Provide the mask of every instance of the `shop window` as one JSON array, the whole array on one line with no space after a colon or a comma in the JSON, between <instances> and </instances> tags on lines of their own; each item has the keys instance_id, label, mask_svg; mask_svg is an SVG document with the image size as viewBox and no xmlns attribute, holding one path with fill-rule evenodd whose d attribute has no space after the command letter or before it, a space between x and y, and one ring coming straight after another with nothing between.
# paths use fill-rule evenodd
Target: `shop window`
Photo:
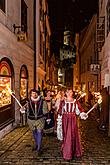
<instances>
[{"instance_id":1,"label":"shop window","mask_svg":"<svg viewBox=\"0 0 110 165\"><path fill-rule=\"evenodd\" d=\"M106 9L107 19L106 23L107 21L107 36L110 30L110 0L108 0L107 6Z\"/></svg>"},{"instance_id":2,"label":"shop window","mask_svg":"<svg viewBox=\"0 0 110 165\"><path fill-rule=\"evenodd\" d=\"M5 14L5 0L0 0L0 8Z\"/></svg>"},{"instance_id":3,"label":"shop window","mask_svg":"<svg viewBox=\"0 0 110 165\"><path fill-rule=\"evenodd\" d=\"M7 87L9 87L11 90L11 76L12 78L11 74L11 70L9 65L6 61L2 61L0 64L0 107L2 107L6 105L11 104L11 96L9 92Z\"/></svg>"},{"instance_id":4,"label":"shop window","mask_svg":"<svg viewBox=\"0 0 110 165\"><path fill-rule=\"evenodd\" d=\"M22 31L26 32L27 34L27 8L28 8L24 0L21 0L21 23Z\"/></svg>"},{"instance_id":5,"label":"shop window","mask_svg":"<svg viewBox=\"0 0 110 165\"><path fill-rule=\"evenodd\" d=\"M22 66L21 68L20 75L20 96L21 100L23 100L27 98L27 93L28 85L27 87L28 83L27 84L28 80L28 75L26 66Z\"/></svg>"}]
</instances>

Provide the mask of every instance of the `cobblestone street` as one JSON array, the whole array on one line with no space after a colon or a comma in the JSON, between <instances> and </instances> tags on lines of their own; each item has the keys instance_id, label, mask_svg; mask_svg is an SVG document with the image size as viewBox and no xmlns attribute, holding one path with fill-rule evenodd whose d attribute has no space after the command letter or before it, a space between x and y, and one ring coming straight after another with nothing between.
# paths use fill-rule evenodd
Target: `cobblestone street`
<instances>
[{"instance_id":1,"label":"cobblestone street","mask_svg":"<svg viewBox=\"0 0 110 165\"><path fill-rule=\"evenodd\" d=\"M60 150L61 143L60 145L60 143L55 136L52 135L48 136L47 135L43 137L43 143L42 147L43 151L41 155L41 156L38 157L35 152L36 151L32 151L33 141L31 133L28 127L29 126L18 128L17 128L0 140L0 165L35 165L35 164L39 165L50 164L50 165L55 164L63 164L84 165L110 165L110 139L107 135L107 133L102 132L98 129L96 120L95 120L93 116L91 119L90 117L85 121L81 121L79 125L79 128L81 136L81 140L83 148L83 156L81 160L77 160L67 161L63 160Z\"/></svg>"}]
</instances>

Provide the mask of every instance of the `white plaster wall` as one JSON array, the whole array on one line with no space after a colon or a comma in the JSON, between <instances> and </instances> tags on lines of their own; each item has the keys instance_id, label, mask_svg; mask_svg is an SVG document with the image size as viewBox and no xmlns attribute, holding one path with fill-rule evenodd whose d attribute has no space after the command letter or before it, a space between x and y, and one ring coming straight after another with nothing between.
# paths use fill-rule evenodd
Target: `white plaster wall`
<instances>
[{"instance_id":1,"label":"white plaster wall","mask_svg":"<svg viewBox=\"0 0 110 165\"><path fill-rule=\"evenodd\" d=\"M105 41L104 45L102 49L101 54L102 59L100 60L102 60L101 75L101 85L104 85L105 79L105 74L109 74L110 76L110 34L109 32L108 36Z\"/></svg>"},{"instance_id":2,"label":"white plaster wall","mask_svg":"<svg viewBox=\"0 0 110 165\"><path fill-rule=\"evenodd\" d=\"M0 11L0 23L1 23L7 27L7 29L8 27L10 31L14 32L13 24L15 24L17 26L21 26L21 0L6 0L6 13L2 13L4 12L1 10ZM25 0L25 2L28 8L27 9L27 24L28 36L28 40L26 44L32 48L33 48L33 25L34 27L33 20L33 5L34 1L32 0Z\"/></svg>"},{"instance_id":3,"label":"white plaster wall","mask_svg":"<svg viewBox=\"0 0 110 165\"><path fill-rule=\"evenodd\" d=\"M86 85L86 91L90 90L88 88L88 82L90 82L94 81L95 83L95 90L98 90L96 89L97 87L97 79L96 75L91 74L91 72L87 70L87 64L89 59L90 62L90 57L93 56L91 57L95 57L95 46L96 42L95 44L96 26L96 22L97 18L95 14L93 17L94 18L92 18L87 30L81 43L80 44L79 50L81 62L81 69L83 69L82 66L83 68L83 64L86 68L84 72L85 73L81 73L81 83L85 83Z\"/></svg>"},{"instance_id":4,"label":"white plaster wall","mask_svg":"<svg viewBox=\"0 0 110 165\"><path fill-rule=\"evenodd\" d=\"M14 69L15 83L15 92L18 99L19 99L19 83L20 69L23 64L25 64L27 67L29 75L29 91L33 86L33 50L30 48L25 44L21 42L18 42L16 36L4 26L2 25L4 24L0 24L0 58L1 60L4 56L5 57L9 58L12 63ZM19 122L19 117L20 119L19 112L19 107L15 101L15 118L16 122Z\"/></svg>"}]
</instances>

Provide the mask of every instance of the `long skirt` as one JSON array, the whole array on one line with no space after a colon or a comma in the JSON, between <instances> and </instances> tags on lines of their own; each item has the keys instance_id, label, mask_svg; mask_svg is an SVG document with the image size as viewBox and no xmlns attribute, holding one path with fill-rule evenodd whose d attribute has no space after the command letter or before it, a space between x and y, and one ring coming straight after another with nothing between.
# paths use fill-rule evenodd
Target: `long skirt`
<instances>
[{"instance_id":1,"label":"long skirt","mask_svg":"<svg viewBox=\"0 0 110 165\"><path fill-rule=\"evenodd\" d=\"M82 149L81 147L79 134L78 130L77 123L76 115L72 113L66 114L64 113L62 117L62 127L63 137L62 150L63 158L66 160L70 160L74 158L75 157L81 157L82 155Z\"/></svg>"},{"instance_id":2,"label":"long skirt","mask_svg":"<svg viewBox=\"0 0 110 165\"><path fill-rule=\"evenodd\" d=\"M54 113L55 112L51 111L47 114L44 128L44 133L48 133L46 134L50 133L53 133L54 131Z\"/></svg>"}]
</instances>

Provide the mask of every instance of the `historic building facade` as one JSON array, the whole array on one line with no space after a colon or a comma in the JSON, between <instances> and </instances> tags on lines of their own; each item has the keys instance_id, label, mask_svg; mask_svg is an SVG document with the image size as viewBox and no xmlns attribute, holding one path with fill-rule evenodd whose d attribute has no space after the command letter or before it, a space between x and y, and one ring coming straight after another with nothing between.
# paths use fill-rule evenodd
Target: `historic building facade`
<instances>
[{"instance_id":1,"label":"historic building facade","mask_svg":"<svg viewBox=\"0 0 110 165\"><path fill-rule=\"evenodd\" d=\"M98 54L97 50L96 37L96 31L97 17L95 14L91 20L90 24L81 32L79 40L79 47L80 65L80 76L81 90L87 92L88 94L88 91L94 92L98 90L99 86L100 68Z\"/></svg>"},{"instance_id":2,"label":"historic building facade","mask_svg":"<svg viewBox=\"0 0 110 165\"><path fill-rule=\"evenodd\" d=\"M36 27L38 30L36 33L36 53L37 59L36 57L37 62L36 60L37 74L37 86L38 86L42 89L45 84L46 84L46 80L48 80L49 76L49 68L50 52L50 41L51 31L49 22L48 9L48 4L46 0L38 0L40 1L36 1L36 9L38 9L36 13L36 18L38 22L36 23Z\"/></svg>"},{"instance_id":3,"label":"historic building facade","mask_svg":"<svg viewBox=\"0 0 110 165\"><path fill-rule=\"evenodd\" d=\"M24 104L26 99L27 99L29 90L33 87L33 60L34 62L33 56L34 53L33 46L33 3L29 0L15 1L9 0L4 0L0 1L0 136L2 136L9 131L14 128L12 127L20 123L20 110L19 112L20 107L19 106L15 100L10 94L10 90L12 90L15 94L17 98L21 103L22 104Z\"/></svg>"},{"instance_id":4,"label":"historic building facade","mask_svg":"<svg viewBox=\"0 0 110 165\"><path fill-rule=\"evenodd\" d=\"M30 89L34 88L38 88L38 84L42 88L45 83L46 76L49 77L49 66L48 60L50 57L50 37L51 33L50 28L48 14L48 5L46 0L21 0L17 1L11 0L1 0L0 3L0 137L7 133L17 125L23 122L26 116L22 119L20 112L20 107L11 94L10 96L10 91L13 92L23 106L26 102Z\"/></svg>"},{"instance_id":5,"label":"historic building facade","mask_svg":"<svg viewBox=\"0 0 110 165\"><path fill-rule=\"evenodd\" d=\"M80 91L80 84L81 86L80 81L80 63L79 50L79 34L76 34L75 40L76 46L76 64L74 64L73 71L73 90L76 91L76 90Z\"/></svg>"},{"instance_id":6,"label":"historic building facade","mask_svg":"<svg viewBox=\"0 0 110 165\"><path fill-rule=\"evenodd\" d=\"M110 10L109 12L110 8L110 0L105 0L107 1L101 0L103 1L99 0L99 20L102 31L103 36L100 41L100 43L102 42L101 48L99 53L101 62L101 86L107 87L110 86L110 45L109 47L110 43ZM102 20L103 17L103 22Z\"/></svg>"}]
</instances>

